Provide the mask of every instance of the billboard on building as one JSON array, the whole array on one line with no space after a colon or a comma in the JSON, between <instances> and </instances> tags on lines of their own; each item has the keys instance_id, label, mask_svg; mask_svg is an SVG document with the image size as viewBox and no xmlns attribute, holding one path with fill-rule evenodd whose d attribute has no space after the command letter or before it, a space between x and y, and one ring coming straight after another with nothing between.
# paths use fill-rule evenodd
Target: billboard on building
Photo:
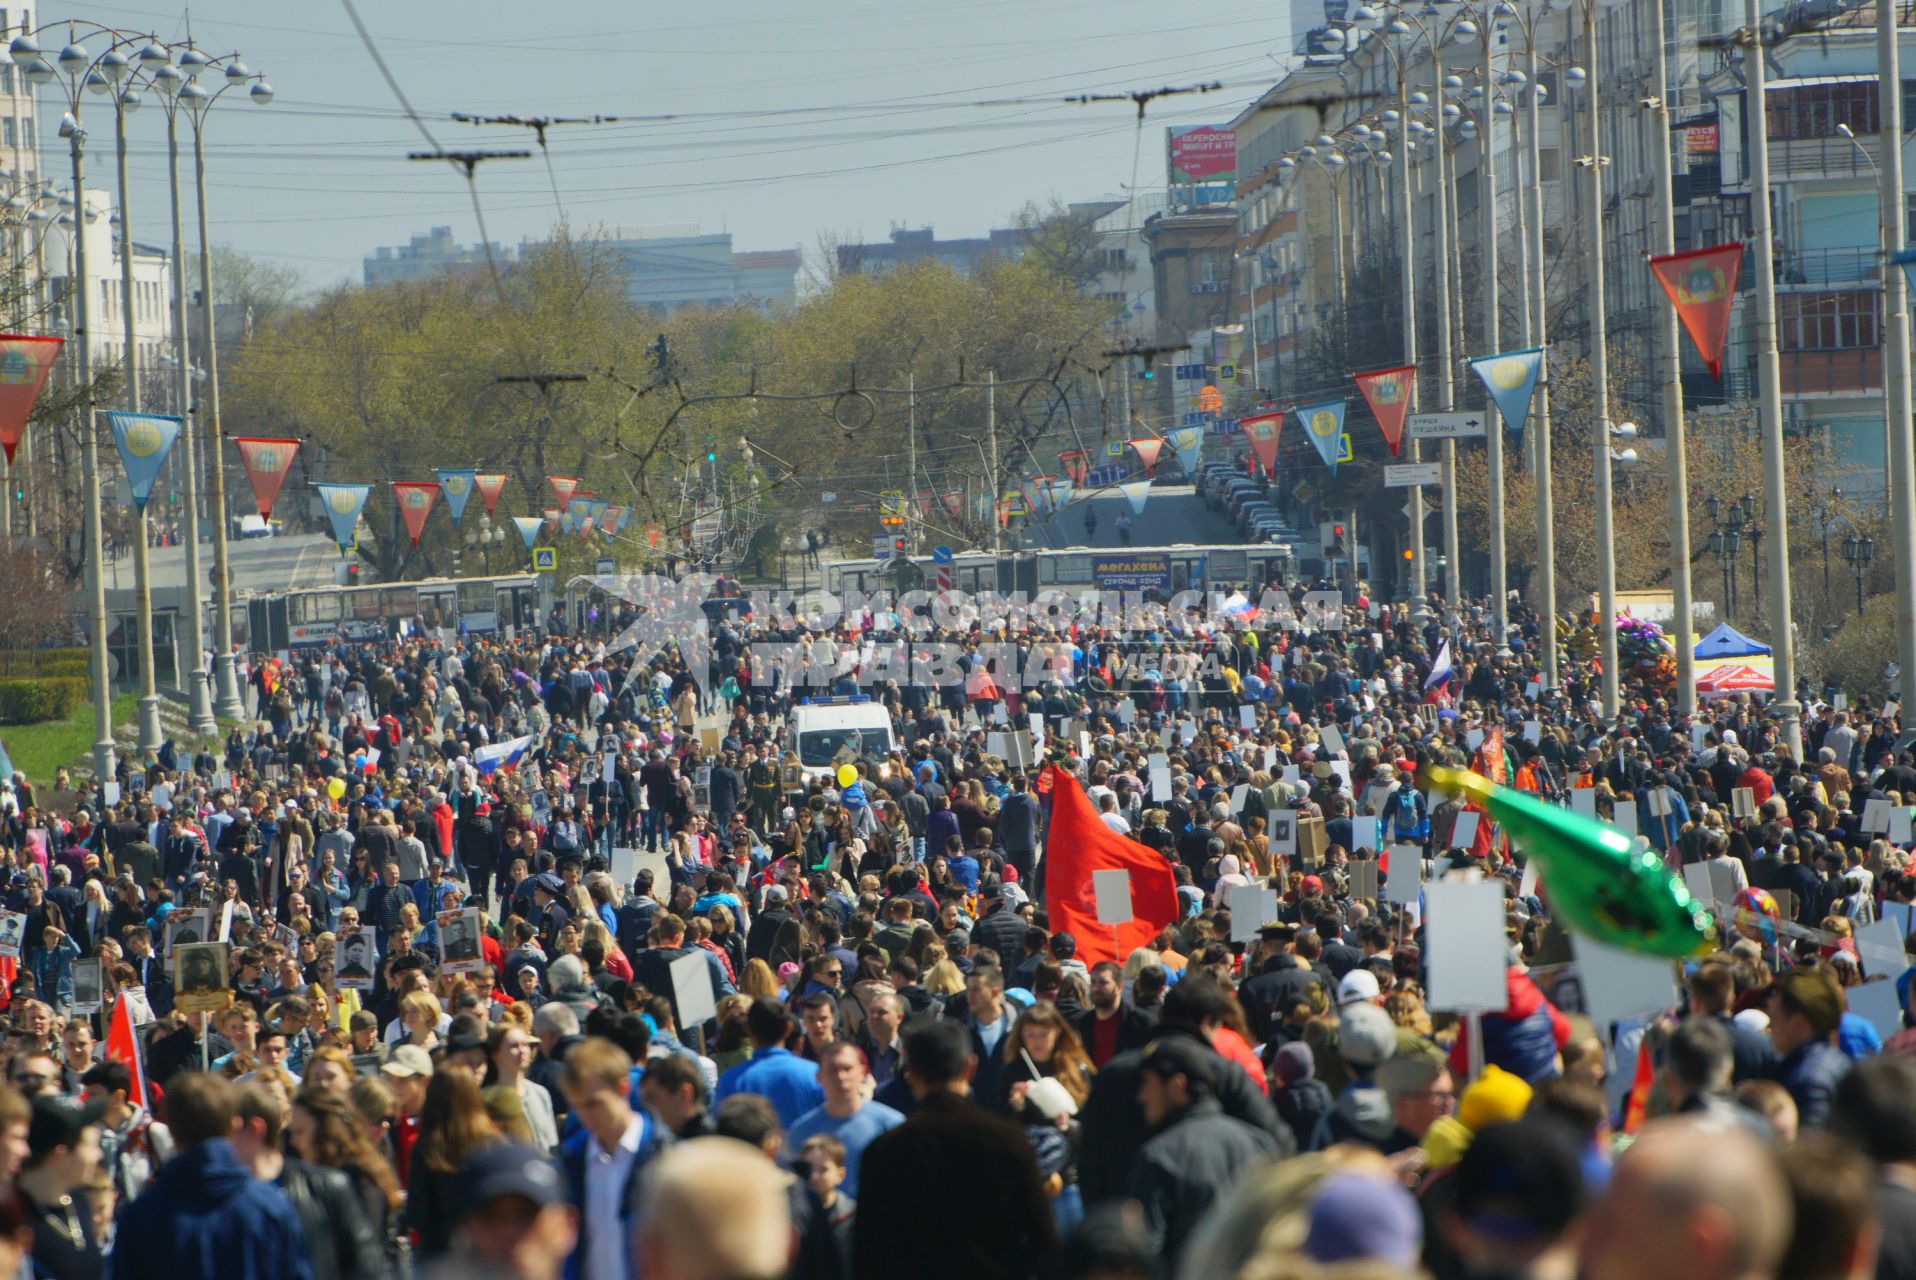
<instances>
[{"instance_id":1,"label":"billboard on building","mask_svg":"<svg viewBox=\"0 0 1916 1280\"><path fill-rule=\"evenodd\" d=\"M1174 186L1235 183L1236 178L1236 134L1230 127L1219 125L1172 127L1167 130L1169 185Z\"/></svg>"}]
</instances>

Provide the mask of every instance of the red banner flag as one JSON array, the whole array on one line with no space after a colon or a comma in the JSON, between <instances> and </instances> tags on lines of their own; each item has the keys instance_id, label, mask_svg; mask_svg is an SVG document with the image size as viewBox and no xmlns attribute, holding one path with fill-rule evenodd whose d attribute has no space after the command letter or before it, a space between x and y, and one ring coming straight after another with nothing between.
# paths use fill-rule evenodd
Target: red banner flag
<instances>
[{"instance_id":1,"label":"red banner flag","mask_svg":"<svg viewBox=\"0 0 1916 1280\"><path fill-rule=\"evenodd\" d=\"M573 477L549 476L549 483L554 492L561 511L567 509L572 499L576 495L580 481Z\"/></svg>"},{"instance_id":2,"label":"red banner flag","mask_svg":"<svg viewBox=\"0 0 1916 1280\"><path fill-rule=\"evenodd\" d=\"M1060 464L1071 478L1074 485L1083 486L1088 470L1088 461L1083 450L1069 450L1060 454Z\"/></svg>"},{"instance_id":3,"label":"red banner flag","mask_svg":"<svg viewBox=\"0 0 1916 1280\"><path fill-rule=\"evenodd\" d=\"M1240 418L1240 425L1252 449L1257 462L1268 473L1274 475L1280 431L1284 415L1282 410Z\"/></svg>"},{"instance_id":4,"label":"red banner flag","mask_svg":"<svg viewBox=\"0 0 1916 1280\"><path fill-rule=\"evenodd\" d=\"M509 477L503 473L483 473L475 476L474 483L484 502L486 514L490 516L495 515L498 502Z\"/></svg>"},{"instance_id":5,"label":"red banner flag","mask_svg":"<svg viewBox=\"0 0 1916 1280\"><path fill-rule=\"evenodd\" d=\"M10 465L29 418L64 341L61 337L0 334L0 447Z\"/></svg>"},{"instance_id":6,"label":"red banner flag","mask_svg":"<svg viewBox=\"0 0 1916 1280\"><path fill-rule=\"evenodd\" d=\"M392 485L395 498L414 548L418 546L425 523L440 491L438 482L406 482L394 481Z\"/></svg>"},{"instance_id":7,"label":"red banner flag","mask_svg":"<svg viewBox=\"0 0 1916 1280\"><path fill-rule=\"evenodd\" d=\"M1138 454L1148 476L1153 476L1164 442L1162 438L1139 438L1129 441L1130 445Z\"/></svg>"},{"instance_id":8,"label":"red banner flag","mask_svg":"<svg viewBox=\"0 0 1916 1280\"><path fill-rule=\"evenodd\" d=\"M1672 303L1713 377L1721 377L1722 357L1744 250L1740 242L1649 258L1650 267Z\"/></svg>"},{"instance_id":9,"label":"red banner flag","mask_svg":"<svg viewBox=\"0 0 1916 1280\"><path fill-rule=\"evenodd\" d=\"M1503 725L1497 724L1487 732L1472 762L1472 771L1499 785L1508 785L1510 780ZM1467 802L1464 811L1477 813L1479 817L1471 851L1473 856L1484 857L1500 846L1508 855L1508 844L1497 831L1490 814L1479 802L1473 799Z\"/></svg>"},{"instance_id":10,"label":"red banner flag","mask_svg":"<svg viewBox=\"0 0 1916 1280\"><path fill-rule=\"evenodd\" d=\"M602 512L599 521L600 526L610 535L616 533L619 529L624 516L625 509L624 505L610 505Z\"/></svg>"},{"instance_id":11,"label":"red banner flag","mask_svg":"<svg viewBox=\"0 0 1916 1280\"><path fill-rule=\"evenodd\" d=\"M138 1106L150 1107L151 1103L139 1047L139 1041L132 1022L130 1002L125 997L115 998L104 1049L104 1059L124 1063L131 1074L128 1101Z\"/></svg>"},{"instance_id":12,"label":"red banner flag","mask_svg":"<svg viewBox=\"0 0 1916 1280\"><path fill-rule=\"evenodd\" d=\"M256 498L256 504L262 520L269 520L278 494L300 447L298 439L236 437L234 441Z\"/></svg>"},{"instance_id":13,"label":"red banner flag","mask_svg":"<svg viewBox=\"0 0 1916 1280\"><path fill-rule=\"evenodd\" d=\"M1107 960L1119 964L1176 920L1178 897L1171 863L1151 848L1116 833L1099 818L1075 777L1049 765L1040 774L1039 789L1050 791L1050 820L1045 849L1050 868L1046 875L1047 903L1053 932L1069 932L1077 941L1077 956L1088 966ZM1133 917L1119 925L1099 924L1093 872L1119 869L1129 872Z\"/></svg>"},{"instance_id":14,"label":"red banner flag","mask_svg":"<svg viewBox=\"0 0 1916 1280\"><path fill-rule=\"evenodd\" d=\"M1393 368L1354 374L1353 378L1378 424L1394 458L1399 456L1406 416L1415 390L1416 366L1401 366Z\"/></svg>"}]
</instances>

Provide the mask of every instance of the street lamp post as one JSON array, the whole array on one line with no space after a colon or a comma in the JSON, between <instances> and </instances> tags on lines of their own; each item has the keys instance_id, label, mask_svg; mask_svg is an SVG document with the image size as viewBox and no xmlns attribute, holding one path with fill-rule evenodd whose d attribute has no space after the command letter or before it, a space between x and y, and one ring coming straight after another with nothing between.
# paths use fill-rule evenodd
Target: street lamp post
<instances>
[{"instance_id":1,"label":"street lamp post","mask_svg":"<svg viewBox=\"0 0 1916 1280\"><path fill-rule=\"evenodd\" d=\"M1776 316L1768 126L1766 110L1763 22L1761 0L1745 0L1747 52L1744 61L1747 80L1746 122L1751 169L1751 249L1755 260L1756 282L1753 305L1765 498L1771 528L1770 567L1773 583L1770 637L1775 696L1771 709L1781 723L1785 745L1794 759L1803 760L1802 731L1794 681L1794 634L1789 581L1788 515Z\"/></svg>"},{"instance_id":2,"label":"street lamp post","mask_svg":"<svg viewBox=\"0 0 1916 1280\"><path fill-rule=\"evenodd\" d=\"M177 400L182 421L180 445L183 450L185 523L184 554L188 618L186 629L192 664L188 682L188 719L195 733L210 734L218 730L211 693L212 676L206 665L204 590L200 543L200 475L199 448L195 426L199 415L193 399L193 369L187 319L187 295L178 130L180 94L188 80L178 68L170 64L156 69L151 79L166 119L173 264L172 281L173 344L172 361L177 383Z\"/></svg>"},{"instance_id":3,"label":"street lamp post","mask_svg":"<svg viewBox=\"0 0 1916 1280\"><path fill-rule=\"evenodd\" d=\"M120 49L132 46L136 37L122 38L99 59L98 71L86 77L89 90L110 95L114 109L119 216L120 298L126 407L133 412L142 411L141 365L136 331L138 312L134 274L127 166L127 119L142 103L132 82L136 72L171 65L168 51L149 40L130 60ZM136 746L143 759L158 750L163 743L153 639L148 515L145 507L135 503L134 560L136 587L136 620L140 682Z\"/></svg>"},{"instance_id":4,"label":"street lamp post","mask_svg":"<svg viewBox=\"0 0 1916 1280\"><path fill-rule=\"evenodd\" d=\"M95 776L102 784L116 775L116 758L112 732L110 667L107 643L104 548L98 441L92 389L91 334L91 303L86 246L85 130L81 123L82 97L88 78L97 72L98 62L79 41L73 22L53 25L69 32L69 43L49 59L31 31L12 38L9 48L10 59L36 87L54 88L68 110L59 132L68 139L74 196L72 299L82 446L82 462L91 624L91 673L93 688L95 741L92 750ZM107 28L88 23L88 35L101 35L117 45L123 37Z\"/></svg>"},{"instance_id":5,"label":"street lamp post","mask_svg":"<svg viewBox=\"0 0 1916 1280\"><path fill-rule=\"evenodd\" d=\"M246 67L237 54L212 59L189 49L180 59L180 68L190 79L177 95L186 105L193 132L195 181L200 254L201 334L206 374L206 389L203 401L209 421L215 565L216 711L221 718L240 719L244 713L233 650L231 582L228 549L223 432L220 409L214 303L204 158L204 123L213 103L228 90L251 82L250 97L259 106L272 102L271 85ZM199 84L199 75L217 69L222 70L226 84L210 91Z\"/></svg>"},{"instance_id":6,"label":"street lamp post","mask_svg":"<svg viewBox=\"0 0 1916 1280\"><path fill-rule=\"evenodd\" d=\"M1866 536L1851 535L1845 539L1842 548L1843 558L1850 564L1855 578L1857 611L1860 615L1865 607L1865 587L1869 564L1873 559L1873 540Z\"/></svg>"},{"instance_id":7,"label":"street lamp post","mask_svg":"<svg viewBox=\"0 0 1916 1280\"><path fill-rule=\"evenodd\" d=\"M1885 327L1883 346L1888 475L1886 487L1890 503L1896 585L1894 601L1899 671L1916 673L1916 456L1912 450L1912 403L1910 337L1907 283L1892 256L1907 247L1903 152L1903 105L1901 93L1881 93L1879 120L1883 161L1878 174L1884 260L1881 273ZM1899 15L1903 5L1877 0L1879 85L1901 86Z\"/></svg>"}]
</instances>

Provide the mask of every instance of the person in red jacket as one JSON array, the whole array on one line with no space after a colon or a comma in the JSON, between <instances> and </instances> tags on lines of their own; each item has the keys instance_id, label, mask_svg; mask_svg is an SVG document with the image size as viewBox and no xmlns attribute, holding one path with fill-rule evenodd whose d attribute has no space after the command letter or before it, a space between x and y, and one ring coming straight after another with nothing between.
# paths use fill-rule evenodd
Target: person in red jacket
<instances>
[{"instance_id":1,"label":"person in red jacket","mask_svg":"<svg viewBox=\"0 0 1916 1280\"><path fill-rule=\"evenodd\" d=\"M1570 1025L1564 1015L1550 1003L1521 966L1510 965L1506 975L1506 1006L1501 1012L1481 1014L1485 1060L1531 1083L1559 1075L1561 1069L1558 1055L1570 1038ZM1450 1054L1450 1070L1459 1079L1470 1078L1469 1036L1460 1035Z\"/></svg>"}]
</instances>

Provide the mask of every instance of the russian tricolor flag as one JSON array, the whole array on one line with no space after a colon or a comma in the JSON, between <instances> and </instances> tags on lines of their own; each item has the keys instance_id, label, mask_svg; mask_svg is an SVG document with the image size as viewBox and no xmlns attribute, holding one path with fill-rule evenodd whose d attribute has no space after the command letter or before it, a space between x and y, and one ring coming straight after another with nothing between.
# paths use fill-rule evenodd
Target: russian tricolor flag
<instances>
[{"instance_id":1,"label":"russian tricolor flag","mask_svg":"<svg viewBox=\"0 0 1916 1280\"><path fill-rule=\"evenodd\" d=\"M1452 672L1452 661L1449 641L1444 641L1423 687L1427 700L1433 692L1443 689L1449 683Z\"/></svg>"},{"instance_id":2,"label":"russian tricolor flag","mask_svg":"<svg viewBox=\"0 0 1916 1280\"><path fill-rule=\"evenodd\" d=\"M514 739L480 747L473 754L473 763L476 770L481 776L489 776L500 770L510 772L516 767L534 741L534 735L526 735Z\"/></svg>"}]
</instances>

